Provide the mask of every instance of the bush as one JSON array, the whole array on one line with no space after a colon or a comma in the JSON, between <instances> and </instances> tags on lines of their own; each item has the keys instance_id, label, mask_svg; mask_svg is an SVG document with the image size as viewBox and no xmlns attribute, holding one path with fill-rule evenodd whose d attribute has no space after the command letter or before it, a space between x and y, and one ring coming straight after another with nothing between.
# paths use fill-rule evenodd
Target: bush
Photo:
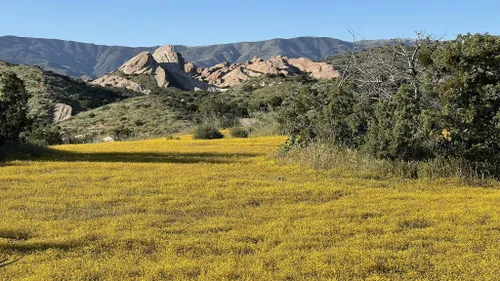
<instances>
[{"instance_id":1,"label":"bush","mask_svg":"<svg viewBox=\"0 0 500 281\"><path fill-rule=\"evenodd\" d=\"M133 137L134 136L134 132L130 129L122 125L113 130L114 139L117 140L125 140Z\"/></svg>"},{"instance_id":2,"label":"bush","mask_svg":"<svg viewBox=\"0 0 500 281\"><path fill-rule=\"evenodd\" d=\"M220 139L224 137L224 136L214 125L210 124L201 124L196 127L193 135L193 139Z\"/></svg>"},{"instance_id":3,"label":"bush","mask_svg":"<svg viewBox=\"0 0 500 281\"><path fill-rule=\"evenodd\" d=\"M233 138L247 138L249 134L248 130L244 128L240 127L235 127L231 129L230 133Z\"/></svg>"},{"instance_id":4,"label":"bush","mask_svg":"<svg viewBox=\"0 0 500 281\"><path fill-rule=\"evenodd\" d=\"M35 124L27 133L26 140L31 143L37 143L43 145L55 145L62 144L63 142L62 136L59 128L53 125L49 124Z\"/></svg>"},{"instance_id":5,"label":"bush","mask_svg":"<svg viewBox=\"0 0 500 281\"><path fill-rule=\"evenodd\" d=\"M228 128L233 126L237 123L238 117L247 117L248 113L245 108L241 108L238 104L227 101L227 100L211 98L207 98L201 102L198 108L195 118L198 123L206 123L210 122L215 124L220 127L224 128Z\"/></svg>"}]
</instances>

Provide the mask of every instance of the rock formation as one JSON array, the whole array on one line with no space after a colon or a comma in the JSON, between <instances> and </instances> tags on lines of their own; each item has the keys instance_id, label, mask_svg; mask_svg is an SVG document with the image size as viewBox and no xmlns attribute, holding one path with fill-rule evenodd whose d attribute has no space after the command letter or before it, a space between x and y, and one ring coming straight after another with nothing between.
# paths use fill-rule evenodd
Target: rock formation
<instances>
[{"instance_id":1,"label":"rock formation","mask_svg":"<svg viewBox=\"0 0 500 281\"><path fill-rule=\"evenodd\" d=\"M184 64L185 62L181 54L176 52L173 45L166 45L157 49L153 54L154 59L160 64L176 64L180 69L184 69Z\"/></svg>"},{"instance_id":2,"label":"rock formation","mask_svg":"<svg viewBox=\"0 0 500 281\"><path fill-rule=\"evenodd\" d=\"M126 74L138 74L147 73L151 74L155 72L158 67L158 63L155 60L152 55L147 52L142 52L131 59L121 66L118 70Z\"/></svg>"},{"instance_id":3,"label":"rock formation","mask_svg":"<svg viewBox=\"0 0 500 281\"><path fill-rule=\"evenodd\" d=\"M129 89L130 90L145 94L150 94L151 90L149 89L144 88L143 86L138 83L132 81L123 77L111 74L107 74L102 77L91 82L91 84L100 86L105 87L113 87Z\"/></svg>"},{"instance_id":4,"label":"rock formation","mask_svg":"<svg viewBox=\"0 0 500 281\"><path fill-rule=\"evenodd\" d=\"M258 57L244 63L231 65L227 62L221 63L209 68L198 68L195 77L200 80L204 81L221 88L231 87L241 83L253 77L257 77L264 74L292 76L292 75L309 74L313 77L319 79L330 79L339 76L339 73L330 65L324 62L315 62L305 58L291 59L281 56L277 56L264 61ZM185 66L186 70L191 69Z\"/></svg>"},{"instance_id":5,"label":"rock formation","mask_svg":"<svg viewBox=\"0 0 500 281\"><path fill-rule=\"evenodd\" d=\"M207 83L194 78L194 77L185 71L185 62L181 54L177 53L172 45L167 45L157 49L152 55L147 52L142 52L125 63L114 73L109 73L100 78L90 82L95 85L106 86L120 87L147 94L151 93L151 89L147 89L142 85L134 81L133 77L127 77L127 75L136 75L149 74L154 76L157 86L161 88L172 87L182 88L181 89L194 91L199 90L218 91L218 88ZM191 62L189 71L194 74L197 68Z\"/></svg>"},{"instance_id":6,"label":"rock formation","mask_svg":"<svg viewBox=\"0 0 500 281\"><path fill-rule=\"evenodd\" d=\"M66 104L61 103L57 103L54 105L53 112L53 121L54 123L70 118L72 114L72 107Z\"/></svg>"},{"instance_id":7,"label":"rock formation","mask_svg":"<svg viewBox=\"0 0 500 281\"><path fill-rule=\"evenodd\" d=\"M192 76L196 75L197 71L197 68L195 64L191 62L186 62L184 65L184 72Z\"/></svg>"},{"instance_id":8,"label":"rock formation","mask_svg":"<svg viewBox=\"0 0 500 281\"><path fill-rule=\"evenodd\" d=\"M310 60L306 58L292 58L288 60L288 64L289 63L298 69L303 72L308 73L313 77L317 79L330 79L340 76L339 72L334 69L333 66L325 62L315 62Z\"/></svg>"},{"instance_id":9,"label":"rock formation","mask_svg":"<svg viewBox=\"0 0 500 281\"><path fill-rule=\"evenodd\" d=\"M257 77L265 74L290 76L304 74L309 74L316 79L329 79L338 77L339 73L330 65L324 62L315 62L305 58L290 59L283 56L276 56L266 60L255 57L251 60L246 62L232 65L226 62L220 63L209 68L197 67L191 62L185 62L181 54L176 52L172 45L167 45L157 49L153 54L142 52L128 61L119 68L116 73L111 73L93 81L94 85L121 87L146 94L150 93L152 89L147 89L142 85L133 81L141 81L133 79L130 75L136 76L146 74L153 75L157 86L161 88L176 87L181 89L195 91L199 90L218 91L222 88L232 87L253 77Z\"/></svg>"}]
</instances>

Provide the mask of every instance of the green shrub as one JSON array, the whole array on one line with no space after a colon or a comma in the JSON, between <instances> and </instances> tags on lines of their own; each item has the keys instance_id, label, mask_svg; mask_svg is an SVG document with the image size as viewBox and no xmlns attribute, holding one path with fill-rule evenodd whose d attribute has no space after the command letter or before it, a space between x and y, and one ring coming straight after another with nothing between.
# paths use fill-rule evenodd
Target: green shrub
<instances>
[{"instance_id":1,"label":"green shrub","mask_svg":"<svg viewBox=\"0 0 500 281\"><path fill-rule=\"evenodd\" d=\"M28 116L28 103L29 95L26 91L23 81L19 79L17 75L11 72L1 72L0 75L0 145L4 142L20 140L20 134L26 131L30 123Z\"/></svg>"},{"instance_id":2,"label":"green shrub","mask_svg":"<svg viewBox=\"0 0 500 281\"><path fill-rule=\"evenodd\" d=\"M117 140L125 140L133 137L134 136L134 132L130 129L122 125L113 130L114 139Z\"/></svg>"},{"instance_id":3,"label":"green shrub","mask_svg":"<svg viewBox=\"0 0 500 281\"><path fill-rule=\"evenodd\" d=\"M231 129L230 133L233 138L247 138L249 135L249 133L247 129L240 127L235 127Z\"/></svg>"},{"instance_id":4,"label":"green shrub","mask_svg":"<svg viewBox=\"0 0 500 281\"><path fill-rule=\"evenodd\" d=\"M37 143L43 145L55 145L63 143L63 139L59 128L51 124L35 124L26 134L26 140L31 143Z\"/></svg>"},{"instance_id":5,"label":"green shrub","mask_svg":"<svg viewBox=\"0 0 500 281\"><path fill-rule=\"evenodd\" d=\"M193 139L220 139L224 137L224 136L214 125L210 124L201 124L196 127L193 135Z\"/></svg>"}]
</instances>

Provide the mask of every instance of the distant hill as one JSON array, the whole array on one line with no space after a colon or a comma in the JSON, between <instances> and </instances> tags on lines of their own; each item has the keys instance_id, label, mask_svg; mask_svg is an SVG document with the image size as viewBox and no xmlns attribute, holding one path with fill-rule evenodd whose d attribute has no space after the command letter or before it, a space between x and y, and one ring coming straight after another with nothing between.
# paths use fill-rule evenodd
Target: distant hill
<instances>
[{"instance_id":1,"label":"distant hill","mask_svg":"<svg viewBox=\"0 0 500 281\"><path fill-rule=\"evenodd\" d=\"M67 118L80 112L95 108L131 97L138 96L138 93L122 89L101 87L90 85L82 81L41 69L40 67L33 66L17 65L0 61L0 71L7 71L14 72L24 82L26 90L30 95L30 115L39 121L45 123L50 123L52 120L57 121Z\"/></svg>"},{"instance_id":2,"label":"distant hill","mask_svg":"<svg viewBox=\"0 0 500 281\"><path fill-rule=\"evenodd\" d=\"M141 52L146 51L152 52L159 47L136 47L138 48L115 46L108 46L52 39L45 39L9 36L1 36L0 41L0 60L20 64L41 66L43 69L70 76L77 77L86 76L96 78L115 70L125 62ZM314 60L322 60L329 56L341 53L347 48L352 48L352 43L332 38L320 37L301 37L290 39L275 39L257 42L249 42L217 45L193 47L183 46L175 46L176 51L181 53L187 61L191 61L200 66L208 67L226 61L233 63L240 63L251 59L256 56L265 59L280 55L295 58L303 57ZM359 45L364 46L369 44L382 45L391 42L388 40L377 40L373 41L361 41Z\"/></svg>"}]
</instances>

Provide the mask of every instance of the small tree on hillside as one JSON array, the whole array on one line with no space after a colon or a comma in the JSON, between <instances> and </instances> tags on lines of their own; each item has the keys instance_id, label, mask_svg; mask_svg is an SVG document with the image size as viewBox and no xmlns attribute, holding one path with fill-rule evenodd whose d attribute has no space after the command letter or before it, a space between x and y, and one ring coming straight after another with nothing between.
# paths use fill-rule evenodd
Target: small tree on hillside
<instances>
[{"instance_id":1,"label":"small tree on hillside","mask_svg":"<svg viewBox=\"0 0 500 281\"><path fill-rule=\"evenodd\" d=\"M19 139L22 132L25 131L29 124L28 111L28 104L29 96L25 89L23 81L18 78L15 73L8 72L0 73L0 144L1 144L7 141L15 141Z\"/></svg>"}]
</instances>

